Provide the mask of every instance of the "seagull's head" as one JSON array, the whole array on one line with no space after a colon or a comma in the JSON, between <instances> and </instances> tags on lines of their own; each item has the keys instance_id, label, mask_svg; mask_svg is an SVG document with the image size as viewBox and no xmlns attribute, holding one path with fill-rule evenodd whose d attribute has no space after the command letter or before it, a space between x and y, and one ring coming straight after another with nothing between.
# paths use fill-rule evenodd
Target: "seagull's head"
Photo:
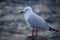
<instances>
[{"instance_id":1,"label":"seagull's head","mask_svg":"<svg viewBox=\"0 0 60 40\"><path fill-rule=\"evenodd\" d=\"M32 12L32 8L30 7L26 7L19 13L23 13Z\"/></svg>"}]
</instances>

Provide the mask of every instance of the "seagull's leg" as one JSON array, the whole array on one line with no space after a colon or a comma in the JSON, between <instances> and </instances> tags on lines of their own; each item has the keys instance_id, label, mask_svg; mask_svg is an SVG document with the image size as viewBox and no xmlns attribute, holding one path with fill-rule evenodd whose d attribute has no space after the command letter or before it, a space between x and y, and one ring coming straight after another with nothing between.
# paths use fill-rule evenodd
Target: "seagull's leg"
<instances>
[{"instance_id":1,"label":"seagull's leg","mask_svg":"<svg viewBox=\"0 0 60 40\"><path fill-rule=\"evenodd\" d=\"M34 28L32 30L32 36L28 36L29 39L30 37L30 40L36 40L34 39L38 36L37 35L38 30Z\"/></svg>"},{"instance_id":2,"label":"seagull's leg","mask_svg":"<svg viewBox=\"0 0 60 40\"><path fill-rule=\"evenodd\" d=\"M36 36L37 38L38 30L38 29L36 29Z\"/></svg>"},{"instance_id":3,"label":"seagull's leg","mask_svg":"<svg viewBox=\"0 0 60 40\"><path fill-rule=\"evenodd\" d=\"M36 37L38 32L38 29L33 28L32 33L32 37Z\"/></svg>"},{"instance_id":4,"label":"seagull's leg","mask_svg":"<svg viewBox=\"0 0 60 40\"><path fill-rule=\"evenodd\" d=\"M32 38L34 36L35 30L33 27L32 32Z\"/></svg>"},{"instance_id":5,"label":"seagull's leg","mask_svg":"<svg viewBox=\"0 0 60 40\"><path fill-rule=\"evenodd\" d=\"M36 31L34 27L32 30L32 35L28 37L30 38L36 36Z\"/></svg>"}]
</instances>

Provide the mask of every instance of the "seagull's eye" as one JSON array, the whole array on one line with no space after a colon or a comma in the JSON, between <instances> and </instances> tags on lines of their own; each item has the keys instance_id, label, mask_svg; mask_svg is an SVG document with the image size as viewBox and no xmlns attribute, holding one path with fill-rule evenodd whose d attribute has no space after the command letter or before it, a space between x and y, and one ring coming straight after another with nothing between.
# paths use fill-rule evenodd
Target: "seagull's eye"
<instances>
[{"instance_id":1,"label":"seagull's eye","mask_svg":"<svg viewBox=\"0 0 60 40\"><path fill-rule=\"evenodd\" d=\"M28 11L28 9L25 10Z\"/></svg>"}]
</instances>

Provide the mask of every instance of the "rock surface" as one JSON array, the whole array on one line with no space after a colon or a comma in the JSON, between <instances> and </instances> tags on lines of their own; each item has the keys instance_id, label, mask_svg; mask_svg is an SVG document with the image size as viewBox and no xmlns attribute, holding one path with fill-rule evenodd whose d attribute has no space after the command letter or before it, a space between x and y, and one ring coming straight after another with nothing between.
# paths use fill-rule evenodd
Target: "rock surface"
<instances>
[{"instance_id":1,"label":"rock surface","mask_svg":"<svg viewBox=\"0 0 60 40\"><path fill-rule=\"evenodd\" d=\"M23 16L23 14L19 14L20 11L23 9L27 4L31 6L36 14L36 13L41 16L48 22L48 24L50 24L52 27L55 28L55 29L60 30L60 3L59 3L59 0L38 0L37 2L36 0L30 0L30 1L26 1L26 0L24 1L24 0L18 1L16 2L16 0L15 1L13 0L13 1L12 0L9 1L9 0L4 2L0 2L0 40L25 40L26 39L26 40L29 40L28 36L31 35L31 27L26 24L26 23ZM49 33L44 31L41 31L40 29L38 34L39 35L38 37L37 36L35 40L38 39L38 40L42 39L42 40L46 39L46 40L60 40L60 32L58 32L56 33L56 32L52 32L51 34ZM11 1L12 1L12 2Z\"/></svg>"}]
</instances>

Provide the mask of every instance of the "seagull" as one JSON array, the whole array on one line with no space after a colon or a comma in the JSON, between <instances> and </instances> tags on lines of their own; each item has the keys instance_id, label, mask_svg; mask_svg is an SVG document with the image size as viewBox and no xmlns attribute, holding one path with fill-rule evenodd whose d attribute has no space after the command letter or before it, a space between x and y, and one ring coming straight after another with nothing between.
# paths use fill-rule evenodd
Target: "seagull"
<instances>
[{"instance_id":1,"label":"seagull","mask_svg":"<svg viewBox=\"0 0 60 40\"><path fill-rule=\"evenodd\" d=\"M37 33L39 29L45 30L48 31L52 31L52 30L57 32L58 31L48 25L48 23L40 16L33 12L32 8L30 7L26 7L19 13L22 14L23 12L25 20L27 24L28 25L32 27L32 38L33 36L37 36ZM35 32L35 35L34 34Z\"/></svg>"}]
</instances>

